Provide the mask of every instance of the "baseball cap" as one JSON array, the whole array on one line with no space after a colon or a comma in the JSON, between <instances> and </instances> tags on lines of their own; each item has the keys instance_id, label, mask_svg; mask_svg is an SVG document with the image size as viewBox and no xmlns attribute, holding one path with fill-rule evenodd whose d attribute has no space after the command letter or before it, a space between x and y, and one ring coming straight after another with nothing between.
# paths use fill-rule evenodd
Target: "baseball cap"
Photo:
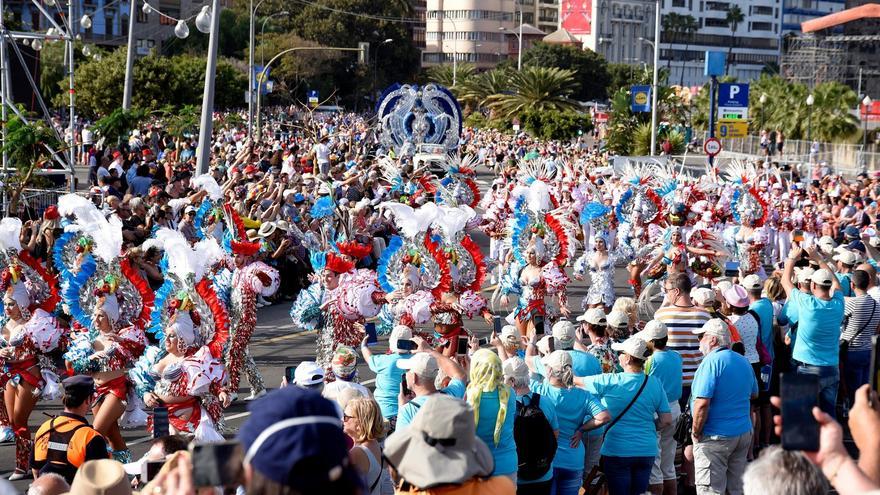
<instances>
[{"instance_id":1,"label":"baseball cap","mask_svg":"<svg viewBox=\"0 0 880 495\"><path fill-rule=\"evenodd\" d=\"M325 377L325 373L323 368L313 361L303 361L295 368L294 377L294 384L303 387L311 387L323 383Z\"/></svg>"},{"instance_id":2,"label":"baseball cap","mask_svg":"<svg viewBox=\"0 0 880 495\"><path fill-rule=\"evenodd\" d=\"M577 318L577 321L581 321L589 323L595 325L607 325L607 320L606 315L601 308L590 308L582 315Z\"/></svg>"},{"instance_id":3,"label":"baseball cap","mask_svg":"<svg viewBox=\"0 0 880 495\"><path fill-rule=\"evenodd\" d=\"M561 348L568 349L573 347L575 338L575 331L576 333L575 325L571 322L567 320L561 320L553 325L551 333L555 340L555 343Z\"/></svg>"},{"instance_id":4,"label":"baseball cap","mask_svg":"<svg viewBox=\"0 0 880 495\"><path fill-rule=\"evenodd\" d=\"M502 363L502 371L505 378L528 378L530 371L525 361L520 356L515 356L510 358L509 358Z\"/></svg>"},{"instance_id":5,"label":"baseball cap","mask_svg":"<svg viewBox=\"0 0 880 495\"><path fill-rule=\"evenodd\" d=\"M521 336L519 330L515 326L511 325L506 325L502 327L499 338L502 342L514 343L519 343Z\"/></svg>"},{"instance_id":6,"label":"baseball cap","mask_svg":"<svg viewBox=\"0 0 880 495\"><path fill-rule=\"evenodd\" d=\"M815 271L810 278L810 281L818 285L823 286L829 286L833 285L834 275L830 270L826 269L820 269Z\"/></svg>"},{"instance_id":7,"label":"baseball cap","mask_svg":"<svg viewBox=\"0 0 880 495\"><path fill-rule=\"evenodd\" d=\"M397 345L400 340L411 340L413 335L412 334L412 330L408 327L404 325L396 325L392 330L391 334L389 338L389 346L392 352L399 352Z\"/></svg>"},{"instance_id":8,"label":"baseball cap","mask_svg":"<svg viewBox=\"0 0 880 495\"><path fill-rule=\"evenodd\" d=\"M826 235L821 237L818 242L818 246L824 250L822 251L829 252L838 246L832 237Z\"/></svg>"},{"instance_id":9,"label":"baseball cap","mask_svg":"<svg viewBox=\"0 0 880 495\"><path fill-rule=\"evenodd\" d=\"M75 375L62 380L62 385L66 393L77 393L81 392L87 394L93 393L95 389L94 380L91 376L85 375Z\"/></svg>"},{"instance_id":10,"label":"baseball cap","mask_svg":"<svg viewBox=\"0 0 880 495\"><path fill-rule=\"evenodd\" d=\"M608 314L606 319L608 326L612 327L616 329L629 327L629 316L622 311L618 310L613 310Z\"/></svg>"},{"instance_id":11,"label":"baseball cap","mask_svg":"<svg viewBox=\"0 0 880 495\"><path fill-rule=\"evenodd\" d=\"M858 238L860 233L858 228L852 225L848 226L844 229L844 235L848 238L856 239Z\"/></svg>"},{"instance_id":12,"label":"baseball cap","mask_svg":"<svg viewBox=\"0 0 880 495\"><path fill-rule=\"evenodd\" d=\"M664 338L668 336L668 329L664 322L657 320L651 320L645 325L644 329L634 335L634 337L637 337L645 341L650 341Z\"/></svg>"},{"instance_id":13,"label":"baseball cap","mask_svg":"<svg viewBox=\"0 0 880 495\"><path fill-rule=\"evenodd\" d=\"M244 461L267 478L283 485L292 486L305 493L323 490L330 481L346 475L345 467L348 457L348 447L336 406L316 391L295 387L286 387L273 391L251 403L249 409L251 414L242 426L237 437L246 450Z\"/></svg>"},{"instance_id":14,"label":"baseball cap","mask_svg":"<svg viewBox=\"0 0 880 495\"><path fill-rule=\"evenodd\" d=\"M637 336L633 336L620 343L612 343L611 346L613 350L627 354L635 358L643 360L647 358L647 345L644 339Z\"/></svg>"},{"instance_id":15,"label":"baseball cap","mask_svg":"<svg viewBox=\"0 0 880 495\"><path fill-rule=\"evenodd\" d=\"M435 357L426 352L419 352L414 354L409 359L401 359L396 362L397 367L401 369L411 371L415 374L421 377L432 380L436 377L439 371L439 366Z\"/></svg>"},{"instance_id":16,"label":"baseball cap","mask_svg":"<svg viewBox=\"0 0 880 495\"><path fill-rule=\"evenodd\" d=\"M184 211L185 214L191 213L195 213L197 211L195 207L191 205L188 206L187 205Z\"/></svg>"},{"instance_id":17,"label":"baseball cap","mask_svg":"<svg viewBox=\"0 0 880 495\"><path fill-rule=\"evenodd\" d=\"M737 284L732 286L723 292L723 297L727 303L734 307L740 308L747 307L749 304L748 295L744 287Z\"/></svg>"},{"instance_id":18,"label":"baseball cap","mask_svg":"<svg viewBox=\"0 0 880 495\"><path fill-rule=\"evenodd\" d=\"M702 327L692 330L692 334L699 335L705 334L728 339L730 338L730 332L727 324L722 319L714 318L707 321Z\"/></svg>"},{"instance_id":19,"label":"baseball cap","mask_svg":"<svg viewBox=\"0 0 880 495\"><path fill-rule=\"evenodd\" d=\"M843 250L832 258L834 261L838 261L844 264L844 265L851 266L855 264L857 260L855 253L849 250Z\"/></svg>"},{"instance_id":20,"label":"baseball cap","mask_svg":"<svg viewBox=\"0 0 880 495\"><path fill-rule=\"evenodd\" d=\"M804 267L796 270L796 277L798 283L805 283L809 282L811 278L815 271L812 267Z\"/></svg>"},{"instance_id":21,"label":"baseball cap","mask_svg":"<svg viewBox=\"0 0 880 495\"><path fill-rule=\"evenodd\" d=\"M762 289L763 285L759 276L755 274L750 274L743 278L742 283L742 287L749 291Z\"/></svg>"},{"instance_id":22,"label":"baseball cap","mask_svg":"<svg viewBox=\"0 0 880 495\"><path fill-rule=\"evenodd\" d=\"M556 350L541 359L541 361L548 369L555 370L560 370L566 366L572 366L573 364L572 358L570 352L563 350Z\"/></svg>"},{"instance_id":23,"label":"baseball cap","mask_svg":"<svg viewBox=\"0 0 880 495\"><path fill-rule=\"evenodd\" d=\"M692 290L690 294L693 301L697 304L701 306L705 306L713 302L716 298L715 291L709 288L701 287Z\"/></svg>"}]
</instances>

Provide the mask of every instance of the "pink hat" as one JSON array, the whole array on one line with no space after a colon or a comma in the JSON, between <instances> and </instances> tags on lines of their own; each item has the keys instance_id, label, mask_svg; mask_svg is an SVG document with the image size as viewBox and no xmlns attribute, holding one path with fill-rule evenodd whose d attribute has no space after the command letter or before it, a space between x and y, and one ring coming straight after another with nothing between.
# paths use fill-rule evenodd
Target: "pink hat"
<instances>
[{"instance_id":1,"label":"pink hat","mask_svg":"<svg viewBox=\"0 0 880 495\"><path fill-rule=\"evenodd\" d=\"M749 301L747 291L740 285L736 284L731 286L723 292L723 297L730 306L741 308L748 307Z\"/></svg>"}]
</instances>

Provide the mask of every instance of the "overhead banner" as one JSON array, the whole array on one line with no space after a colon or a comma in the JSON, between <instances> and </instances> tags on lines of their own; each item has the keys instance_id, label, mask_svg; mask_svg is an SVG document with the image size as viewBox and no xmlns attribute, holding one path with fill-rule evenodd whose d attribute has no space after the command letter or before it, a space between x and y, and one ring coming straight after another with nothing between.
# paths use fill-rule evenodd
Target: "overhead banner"
<instances>
[{"instance_id":1,"label":"overhead banner","mask_svg":"<svg viewBox=\"0 0 880 495\"><path fill-rule=\"evenodd\" d=\"M561 27L574 35L582 35L591 33L592 21L592 0L562 0L560 12L561 20Z\"/></svg>"}]
</instances>

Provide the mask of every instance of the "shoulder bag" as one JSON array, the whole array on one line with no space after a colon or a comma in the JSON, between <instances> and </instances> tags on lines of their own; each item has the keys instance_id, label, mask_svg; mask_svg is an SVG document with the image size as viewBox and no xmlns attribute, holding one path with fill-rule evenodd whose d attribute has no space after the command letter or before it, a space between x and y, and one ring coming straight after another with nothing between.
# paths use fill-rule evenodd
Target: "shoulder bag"
<instances>
[{"instance_id":1,"label":"shoulder bag","mask_svg":"<svg viewBox=\"0 0 880 495\"><path fill-rule=\"evenodd\" d=\"M600 495L608 493L607 484L607 480L600 466L598 465L592 468L584 485L586 495ZM637 392L627 405L607 426L603 435L603 441L608 432L630 409L644 390L648 380L648 375L646 374Z\"/></svg>"}]
</instances>

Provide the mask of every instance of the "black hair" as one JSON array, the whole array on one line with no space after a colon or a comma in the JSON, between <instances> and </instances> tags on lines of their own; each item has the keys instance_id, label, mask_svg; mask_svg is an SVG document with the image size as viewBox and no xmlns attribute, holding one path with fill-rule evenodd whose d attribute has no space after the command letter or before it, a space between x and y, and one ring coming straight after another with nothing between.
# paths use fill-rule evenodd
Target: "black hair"
<instances>
[{"instance_id":1,"label":"black hair","mask_svg":"<svg viewBox=\"0 0 880 495\"><path fill-rule=\"evenodd\" d=\"M653 340L653 344L654 348L658 350L662 350L666 348L668 341L668 336L666 337L659 338Z\"/></svg>"},{"instance_id":2,"label":"black hair","mask_svg":"<svg viewBox=\"0 0 880 495\"><path fill-rule=\"evenodd\" d=\"M93 390L80 387L66 389L62 398L62 403L66 409L74 409L83 405L86 401L90 399L93 394Z\"/></svg>"},{"instance_id":3,"label":"black hair","mask_svg":"<svg viewBox=\"0 0 880 495\"><path fill-rule=\"evenodd\" d=\"M870 283L870 275L866 271L862 270L855 270L851 275L851 281L853 286L858 289L863 291L867 290Z\"/></svg>"},{"instance_id":4,"label":"black hair","mask_svg":"<svg viewBox=\"0 0 880 495\"><path fill-rule=\"evenodd\" d=\"M164 453L167 455L180 451L184 451L188 449L191 438L186 435L168 435L153 440L153 444L161 444Z\"/></svg>"}]
</instances>

